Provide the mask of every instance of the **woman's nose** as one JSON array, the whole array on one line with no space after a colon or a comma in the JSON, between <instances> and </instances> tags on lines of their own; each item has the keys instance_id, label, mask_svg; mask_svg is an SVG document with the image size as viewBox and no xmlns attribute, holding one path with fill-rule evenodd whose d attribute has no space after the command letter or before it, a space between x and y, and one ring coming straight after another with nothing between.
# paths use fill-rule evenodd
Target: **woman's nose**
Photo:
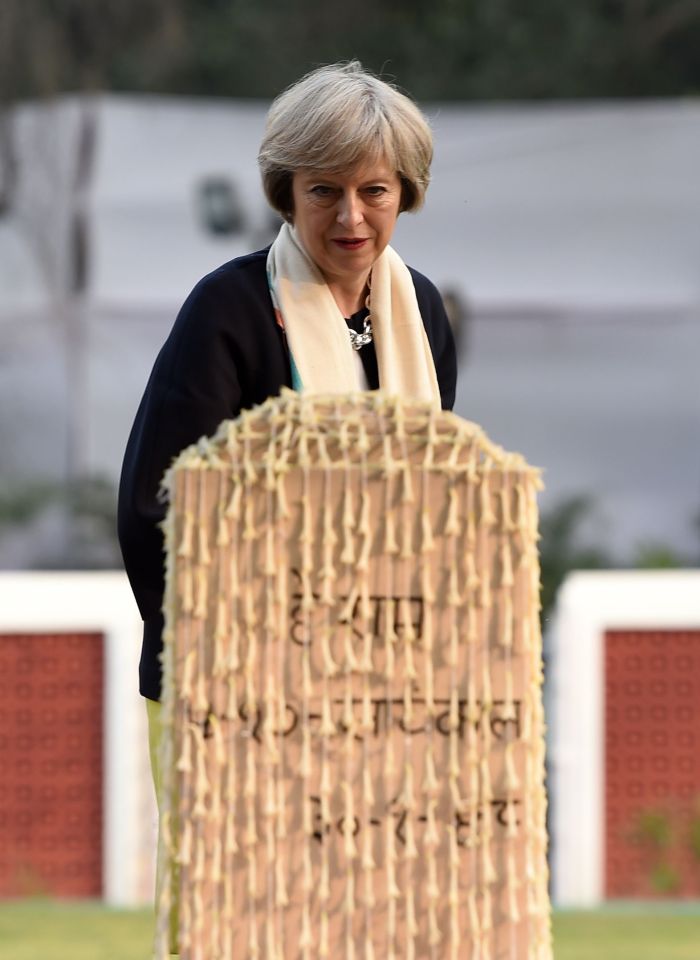
<instances>
[{"instance_id":1,"label":"woman's nose","mask_svg":"<svg viewBox=\"0 0 700 960\"><path fill-rule=\"evenodd\" d=\"M359 224L363 218L361 199L356 194L348 192L343 194L339 202L337 217L338 222L345 227L353 227Z\"/></svg>"}]
</instances>

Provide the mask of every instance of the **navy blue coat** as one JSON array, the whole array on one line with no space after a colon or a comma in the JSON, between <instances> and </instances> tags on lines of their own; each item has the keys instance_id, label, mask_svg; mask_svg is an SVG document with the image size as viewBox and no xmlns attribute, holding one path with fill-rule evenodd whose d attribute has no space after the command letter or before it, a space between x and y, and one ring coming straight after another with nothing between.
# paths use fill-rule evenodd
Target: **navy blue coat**
<instances>
[{"instance_id":1,"label":"navy blue coat","mask_svg":"<svg viewBox=\"0 0 700 960\"><path fill-rule=\"evenodd\" d=\"M203 436L212 435L224 419L229 419L279 393L282 386L291 386L291 373L284 334L275 321L266 278L267 249L228 262L202 279L187 298L156 361L137 412L125 453L119 490L118 531L125 566L145 628L139 669L140 693L149 699L160 700L164 575L163 537L158 525L164 518L167 506L157 499L160 482L167 468L180 451ZM439 292L428 279L411 269L419 307L435 363L443 409L453 408L456 383L456 358L452 335ZM376 357L372 344L360 350L370 389L379 388ZM364 315L362 311L348 321L359 329Z\"/></svg>"}]
</instances>

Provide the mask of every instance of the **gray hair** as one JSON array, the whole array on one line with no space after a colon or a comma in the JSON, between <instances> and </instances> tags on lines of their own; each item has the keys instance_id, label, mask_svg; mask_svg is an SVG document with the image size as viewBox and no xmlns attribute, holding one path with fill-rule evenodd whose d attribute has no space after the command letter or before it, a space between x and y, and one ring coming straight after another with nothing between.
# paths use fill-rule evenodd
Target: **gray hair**
<instances>
[{"instance_id":1,"label":"gray hair","mask_svg":"<svg viewBox=\"0 0 700 960\"><path fill-rule=\"evenodd\" d=\"M383 159L399 175L402 185L401 211L414 211L422 205L429 182L433 151L432 134L426 119L414 102L390 84L367 72L357 60L320 67L311 72L286 90L274 100L268 114L266 128L258 158L265 193L270 205L288 220L293 213L292 176L298 170L317 170L330 173L340 173L353 169L362 163Z\"/></svg>"}]
</instances>

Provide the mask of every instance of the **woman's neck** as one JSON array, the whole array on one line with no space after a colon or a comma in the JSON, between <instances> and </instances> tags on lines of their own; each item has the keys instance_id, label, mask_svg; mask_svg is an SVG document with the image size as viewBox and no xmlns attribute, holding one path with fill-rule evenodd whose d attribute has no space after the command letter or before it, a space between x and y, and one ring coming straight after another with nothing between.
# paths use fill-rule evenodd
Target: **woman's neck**
<instances>
[{"instance_id":1,"label":"woman's neck","mask_svg":"<svg viewBox=\"0 0 700 960\"><path fill-rule=\"evenodd\" d=\"M350 317L361 309L365 305L365 301L369 290L369 286L366 279L355 282L344 283L333 281L328 283L329 289L337 305L344 317Z\"/></svg>"}]
</instances>

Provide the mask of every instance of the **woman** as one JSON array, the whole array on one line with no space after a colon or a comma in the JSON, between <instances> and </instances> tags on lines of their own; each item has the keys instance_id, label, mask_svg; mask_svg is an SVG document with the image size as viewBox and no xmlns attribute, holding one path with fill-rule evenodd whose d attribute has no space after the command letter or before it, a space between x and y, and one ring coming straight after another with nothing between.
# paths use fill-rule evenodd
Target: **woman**
<instances>
[{"instance_id":1,"label":"woman","mask_svg":"<svg viewBox=\"0 0 700 960\"><path fill-rule=\"evenodd\" d=\"M420 208L428 185L433 139L424 117L409 99L353 62L316 69L273 102L258 159L267 200L285 221L272 248L230 261L200 281L185 302L157 359L137 414L126 451L119 494L119 534L125 565L144 623L139 692L147 699L152 762L157 795L160 781L156 747L160 734L162 600L164 587L163 542L159 526L166 509L157 497L160 480L175 455L202 436L214 434L220 422L278 393L283 385L319 393L347 392L377 388L451 409L455 396L456 362L453 339L440 295L428 279L405 266L389 244L399 213ZM176 915L171 913L171 943L176 943Z\"/></svg>"},{"instance_id":2,"label":"woman","mask_svg":"<svg viewBox=\"0 0 700 960\"><path fill-rule=\"evenodd\" d=\"M357 61L318 68L279 96L270 109L259 161L266 197L285 222L271 248L230 261L200 281L185 302L156 361L128 441L119 493L119 535L126 569L145 624L140 667L140 693L150 701L160 700L162 643L163 541L159 526L166 509L157 496L162 475L178 452L203 435L213 435L220 422L274 395L285 385L324 394L377 388L451 409L455 397L456 361L453 340L441 298L430 280L404 265L389 243L399 213L420 208L428 185L433 143L428 123L413 102L385 82L365 72Z\"/></svg>"}]
</instances>

